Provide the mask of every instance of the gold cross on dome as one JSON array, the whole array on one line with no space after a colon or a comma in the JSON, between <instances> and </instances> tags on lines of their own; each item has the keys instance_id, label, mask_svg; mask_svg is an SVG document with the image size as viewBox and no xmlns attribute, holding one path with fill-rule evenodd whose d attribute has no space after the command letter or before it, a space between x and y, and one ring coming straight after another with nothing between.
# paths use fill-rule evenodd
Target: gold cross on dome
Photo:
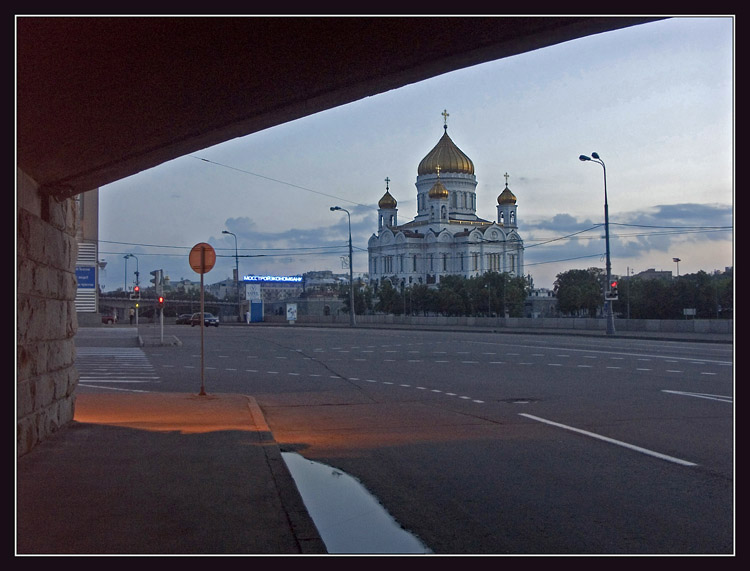
<instances>
[{"instance_id":1,"label":"gold cross on dome","mask_svg":"<svg viewBox=\"0 0 750 571\"><path fill-rule=\"evenodd\" d=\"M444 110L441 114L444 118L444 125L447 126L447 118L449 115L450 114L446 112L448 111L444 109Z\"/></svg>"},{"instance_id":2,"label":"gold cross on dome","mask_svg":"<svg viewBox=\"0 0 750 571\"><path fill-rule=\"evenodd\" d=\"M386 183L386 190L389 190L389 185L390 179L387 177L384 179Z\"/></svg>"},{"instance_id":3,"label":"gold cross on dome","mask_svg":"<svg viewBox=\"0 0 750 571\"><path fill-rule=\"evenodd\" d=\"M506 186L507 188L509 176L507 172L506 172L504 176L506 180Z\"/></svg>"},{"instance_id":4,"label":"gold cross on dome","mask_svg":"<svg viewBox=\"0 0 750 571\"><path fill-rule=\"evenodd\" d=\"M440 172L440 165L438 164L436 168L437 174L439 178Z\"/></svg>"}]
</instances>

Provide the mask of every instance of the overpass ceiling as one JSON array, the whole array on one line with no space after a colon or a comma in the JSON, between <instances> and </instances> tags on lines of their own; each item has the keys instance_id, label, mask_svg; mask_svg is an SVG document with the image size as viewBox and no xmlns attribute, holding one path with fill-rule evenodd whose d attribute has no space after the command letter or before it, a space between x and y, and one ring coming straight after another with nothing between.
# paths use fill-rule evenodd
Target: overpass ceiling
<instances>
[{"instance_id":1,"label":"overpass ceiling","mask_svg":"<svg viewBox=\"0 0 750 571\"><path fill-rule=\"evenodd\" d=\"M657 19L633 17L56 17L16 17L16 122L18 167L35 180L44 191L60 198L90 190L212 145L458 69L522 53L581 37Z\"/></svg>"}]
</instances>

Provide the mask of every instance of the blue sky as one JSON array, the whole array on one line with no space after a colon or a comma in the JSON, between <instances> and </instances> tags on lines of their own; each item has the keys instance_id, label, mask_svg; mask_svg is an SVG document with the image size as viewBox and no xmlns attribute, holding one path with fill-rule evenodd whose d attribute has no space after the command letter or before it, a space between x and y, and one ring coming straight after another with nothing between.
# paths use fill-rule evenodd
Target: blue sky
<instances>
[{"instance_id":1,"label":"blue sky","mask_svg":"<svg viewBox=\"0 0 750 571\"><path fill-rule=\"evenodd\" d=\"M580 162L577 156L597 151L606 165L613 273L677 269L673 258L680 258L679 274L718 270L733 265L734 166L734 19L730 17L673 18L581 39L457 71L207 148L100 188L100 259L109 262L100 279L106 292L134 283L135 263L131 259L125 275L125 253L137 255L142 284L147 284L152 269L163 269L172 280L200 278L188 265L188 250L198 242L209 242L219 254L216 266L205 276L206 284L232 277L236 241L222 229L237 234L240 274L294 275L315 269L346 273L341 258L348 255L347 214L329 211L336 204L351 212L355 274L367 271L367 241L377 227L377 203L385 191L387 176L401 224L416 216L416 167L443 134L443 109L448 110L448 135L474 162L477 179L477 214L495 220L497 199L509 174L509 187L517 197L519 231L525 242L525 268L537 287L552 287L557 274L570 269L604 267L604 213L603 168L592 162Z\"/></svg>"}]
</instances>

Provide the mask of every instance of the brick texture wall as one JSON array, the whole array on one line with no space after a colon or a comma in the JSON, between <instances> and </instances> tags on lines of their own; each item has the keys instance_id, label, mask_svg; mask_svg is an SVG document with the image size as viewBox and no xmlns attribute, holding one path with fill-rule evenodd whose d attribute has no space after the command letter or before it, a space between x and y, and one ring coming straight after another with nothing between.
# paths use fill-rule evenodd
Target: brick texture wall
<instances>
[{"instance_id":1,"label":"brick texture wall","mask_svg":"<svg viewBox=\"0 0 750 571\"><path fill-rule=\"evenodd\" d=\"M76 293L75 267L77 246L75 236L75 204L73 200L58 202L40 195L34 181L19 171L17 175L17 282L16 286L17 306L16 383L17 455L21 456L73 419L78 375L75 365L74 336L78 327L74 302Z\"/></svg>"}]
</instances>

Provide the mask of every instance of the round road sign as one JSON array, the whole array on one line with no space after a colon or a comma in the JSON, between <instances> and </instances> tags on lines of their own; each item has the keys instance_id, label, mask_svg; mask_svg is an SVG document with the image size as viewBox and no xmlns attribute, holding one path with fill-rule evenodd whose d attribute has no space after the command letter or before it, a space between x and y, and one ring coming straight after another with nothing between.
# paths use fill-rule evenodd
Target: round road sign
<instances>
[{"instance_id":1,"label":"round road sign","mask_svg":"<svg viewBox=\"0 0 750 571\"><path fill-rule=\"evenodd\" d=\"M212 246L207 243L197 243L192 249L189 255L189 263L191 267L196 273L203 274L208 272L214 267L216 259L216 253Z\"/></svg>"}]
</instances>

